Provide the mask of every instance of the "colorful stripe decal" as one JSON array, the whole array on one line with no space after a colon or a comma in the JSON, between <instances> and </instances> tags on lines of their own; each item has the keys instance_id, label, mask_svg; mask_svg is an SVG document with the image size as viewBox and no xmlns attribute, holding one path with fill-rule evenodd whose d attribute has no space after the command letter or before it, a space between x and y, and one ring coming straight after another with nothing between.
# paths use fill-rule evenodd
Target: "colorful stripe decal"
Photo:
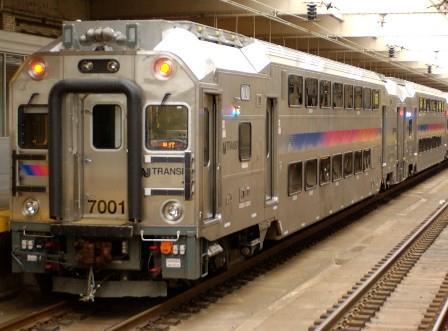
<instances>
[{"instance_id":1,"label":"colorful stripe decal","mask_svg":"<svg viewBox=\"0 0 448 331\"><path fill-rule=\"evenodd\" d=\"M367 142L375 140L379 138L381 132L381 128L371 128L367 129L343 130L324 132L296 133L288 136L287 149L289 151L311 149L321 147L330 147L343 144L349 144L357 142Z\"/></svg>"},{"instance_id":2,"label":"colorful stripe decal","mask_svg":"<svg viewBox=\"0 0 448 331\"><path fill-rule=\"evenodd\" d=\"M425 131L423 132L430 131L443 131L444 127L444 124L438 123L434 123L430 124L422 124L418 125L418 130L421 131Z\"/></svg>"},{"instance_id":3,"label":"colorful stripe decal","mask_svg":"<svg viewBox=\"0 0 448 331\"><path fill-rule=\"evenodd\" d=\"M48 176L48 166L46 165L25 164L24 164L20 164L20 171L23 175L30 176Z\"/></svg>"}]
</instances>

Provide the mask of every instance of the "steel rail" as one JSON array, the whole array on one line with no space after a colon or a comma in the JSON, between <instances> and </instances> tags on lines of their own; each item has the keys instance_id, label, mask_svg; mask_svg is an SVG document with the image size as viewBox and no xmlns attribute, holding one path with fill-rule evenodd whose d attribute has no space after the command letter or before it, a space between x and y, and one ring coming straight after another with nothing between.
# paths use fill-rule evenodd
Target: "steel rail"
<instances>
[{"instance_id":1,"label":"steel rail","mask_svg":"<svg viewBox=\"0 0 448 331\"><path fill-rule=\"evenodd\" d=\"M319 331L329 330L337 325L344 315L352 309L355 303L372 288L372 284L376 283L387 271L414 243L448 207L448 201L445 201L443 204L438 206L435 213L430 216L411 237L407 239L399 249L391 255L392 256L374 272L371 275L363 284L352 293L331 313L316 326L312 329Z\"/></svg>"},{"instance_id":2,"label":"steel rail","mask_svg":"<svg viewBox=\"0 0 448 331\"><path fill-rule=\"evenodd\" d=\"M35 324L39 321L43 320L47 320L57 314L62 314L68 312L70 309L68 301L62 301L57 303L50 305L41 309L30 313L23 317L22 316L14 318L10 320L0 323L0 330L4 331L8 331L19 330L24 327L30 325Z\"/></svg>"},{"instance_id":3,"label":"steel rail","mask_svg":"<svg viewBox=\"0 0 448 331\"><path fill-rule=\"evenodd\" d=\"M448 321L448 297L445 301L445 303L441 310L437 319L434 324L433 328L430 330L435 331L441 331L446 329Z\"/></svg>"}]
</instances>

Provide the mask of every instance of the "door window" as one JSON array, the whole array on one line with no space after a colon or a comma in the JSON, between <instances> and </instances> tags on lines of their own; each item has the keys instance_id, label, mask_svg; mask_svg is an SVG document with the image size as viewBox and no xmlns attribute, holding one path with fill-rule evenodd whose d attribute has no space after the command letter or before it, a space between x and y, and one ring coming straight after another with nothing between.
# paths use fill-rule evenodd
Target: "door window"
<instances>
[{"instance_id":1,"label":"door window","mask_svg":"<svg viewBox=\"0 0 448 331\"><path fill-rule=\"evenodd\" d=\"M121 110L120 106L113 104L98 104L93 107L92 114L92 142L94 147L98 149L116 149L120 148L122 142L121 139L122 135L121 133L122 127Z\"/></svg>"}]
</instances>

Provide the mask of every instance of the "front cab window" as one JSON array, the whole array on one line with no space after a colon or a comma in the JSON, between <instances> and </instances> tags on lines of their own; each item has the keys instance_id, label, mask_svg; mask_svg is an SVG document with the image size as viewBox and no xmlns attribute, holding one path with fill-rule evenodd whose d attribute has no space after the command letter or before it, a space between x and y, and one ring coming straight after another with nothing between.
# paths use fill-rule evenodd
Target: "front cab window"
<instances>
[{"instance_id":1,"label":"front cab window","mask_svg":"<svg viewBox=\"0 0 448 331\"><path fill-rule=\"evenodd\" d=\"M146 137L145 141L147 149L156 150L185 150L188 145L188 108L182 105L149 105L146 109Z\"/></svg>"}]
</instances>

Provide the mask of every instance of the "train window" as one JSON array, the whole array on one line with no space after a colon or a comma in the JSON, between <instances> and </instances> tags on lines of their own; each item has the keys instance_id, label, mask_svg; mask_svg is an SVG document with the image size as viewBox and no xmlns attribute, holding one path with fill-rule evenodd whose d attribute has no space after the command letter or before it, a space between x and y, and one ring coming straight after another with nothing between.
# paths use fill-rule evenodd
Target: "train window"
<instances>
[{"instance_id":1,"label":"train window","mask_svg":"<svg viewBox=\"0 0 448 331\"><path fill-rule=\"evenodd\" d=\"M353 154L352 152L348 152L343 155L343 159L344 175L345 178L351 176L353 173Z\"/></svg>"},{"instance_id":2,"label":"train window","mask_svg":"<svg viewBox=\"0 0 448 331\"><path fill-rule=\"evenodd\" d=\"M244 161L249 161L251 157L251 123L247 122L244 122L239 124L239 159L242 163Z\"/></svg>"},{"instance_id":3,"label":"train window","mask_svg":"<svg viewBox=\"0 0 448 331\"><path fill-rule=\"evenodd\" d=\"M48 109L46 105L37 106L35 105L24 105L19 107L18 116L18 144L20 148L31 149L48 149Z\"/></svg>"},{"instance_id":4,"label":"train window","mask_svg":"<svg viewBox=\"0 0 448 331\"><path fill-rule=\"evenodd\" d=\"M371 150L369 149L362 151L363 165L363 171L364 171L368 170L371 166Z\"/></svg>"},{"instance_id":5,"label":"train window","mask_svg":"<svg viewBox=\"0 0 448 331\"><path fill-rule=\"evenodd\" d=\"M371 89L369 88L363 88L363 105L364 109L368 110L372 109L371 100L372 102Z\"/></svg>"},{"instance_id":6,"label":"train window","mask_svg":"<svg viewBox=\"0 0 448 331\"><path fill-rule=\"evenodd\" d=\"M358 86L355 86L354 89L354 108L357 109L361 109L362 107L362 87Z\"/></svg>"},{"instance_id":7,"label":"train window","mask_svg":"<svg viewBox=\"0 0 448 331\"><path fill-rule=\"evenodd\" d=\"M419 111L421 111L425 110L425 104L424 100L426 100L422 97L419 97Z\"/></svg>"},{"instance_id":8,"label":"train window","mask_svg":"<svg viewBox=\"0 0 448 331\"><path fill-rule=\"evenodd\" d=\"M362 164L362 151L355 151L354 154L354 173L356 174L362 172L363 169Z\"/></svg>"},{"instance_id":9,"label":"train window","mask_svg":"<svg viewBox=\"0 0 448 331\"><path fill-rule=\"evenodd\" d=\"M188 145L188 111L187 107L180 105L149 105L146 109L146 147L153 150L185 150Z\"/></svg>"},{"instance_id":10,"label":"train window","mask_svg":"<svg viewBox=\"0 0 448 331\"><path fill-rule=\"evenodd\" d=\"M333 107L336 108L342 108L343 106L343 84L339 83L333 83Z\"/></svg>"},{"instance_id":11,"label":"train window","mask_svg":"<svg viewBox=\"0 0 448 331\"><path fill-rule=\"evenodd\" d=\"M432 105L431 109L432 108L431 110L433 111L437 111L437 101L435 100L431 100Z\"/></svg>"},{"instance_id":12,"label":"train window","mask_svg":"<svg viewBox=\"0 0 448 331\"><path fill-rule=\"evenodd\" d=\"M120 106L113 104L98 104L93 107L92 114L92 142L94 147L98 149L118 149L121 145L122 112Z\"/></svg>"},{"instance_id":13,"label":"train window","mask_svg":"<svg viewBox=\"0 0 448 331\"><path fill-rule=\"evenodd\" d=\"M210 139L210 113L208 109L204 107L204 125L203 130L204 128L204 133L203 158L203 166L208 166L210 159L210 147L209 143Z\"/></svg>"},{"instance_id":14,"label":"train window","mask_svg":"<svg viewBox=\"0 0 448 331\"><path fill-rule=\"evenodd\" d=\"M303 104L303 77L296 75L289 75L288 78L288 102L289 106L298 106Z\"/></svg>"},{"instance_id":15,"label":"train window","mask_svg":"<svg viewBox=\"0 0 448 331\"><path fill-rule=\"evenodd\" d=\"M380 101L380 92L381 91L373 89L375 90L372 90L372 105L373 109L379 109Z\"/></svg>"},{"instance_id":16,"label":"train window","mask_svg":"<svg viewBox=\"0 0 448 331\"><path fill-rule=\"evenodd\" d=\"M291 196L298 193L302 191L302 162L298 162L290 164L289 163L288 170L288 195Z\"/></svg>"},{"instance_id":17,"label":"train window","mask_svg":"<svg viewBox=\"0 0 448 331\"><path fill-rule=\"evenodd\" d=\"M314 107L318 105L318 80L313 78L306 78L305 81L305 105L308 107Z\"/></svg>"},{"instance_id":18,"label":"train window","mask_svg":"<svg viewBox=\"0 0 448 331\"><path fill-rule=\"evenodd\" d=\"M442 107L441 106L442 102L441 101L437 101L437 111L440 112L442 111Z\"/></svg>"},{"instance_id":19,"label":"train window","mask_svg":"<svg viewBox=\"0 0 448 331\"><path fill-rule=\"evenodd\" d=\"M332 157L332 180L335 181L336 181L342 178L343 174L343 167L342 158L342 154L337 154Z\"/></svg>"},{"instance_id":20,"label":"train window","mask_svg":"<svg viewBox=\"0 0 448 331\"><path fill-rule=\"evenodd\" d=\"M426 111L430 111L431 109L431 101L430 99L426 99Z\"/></svg>"},{"instance_id":21,"label":"train window","mask_svg":"<svg viewBox=\"0 0 448 331\"><path fill-rule=\"evenodd\" d=\"M408 134L409 138L412 138L413 128L413 121L411 117L409 120L408 118Z\"/></svg>"},{"instance_id":22,"label":"train window","mask_svg":"<svg viewBox=\"0 0 448 331\"><path fill-rule=\"evenodd\" d=\"M330 81L322 80L320 82L320 107L323 108L329 108L331 105L331 83Z\"/></svg>"},{"instance_id":23,"label":"train window","mask_svg":"<svg viewBox=\"0 0 448 331\"><path fill-rule=\"evenodd\" d=\"M352 109L353 107L353 86L351 85L344 85L344 107L347 109Z\"/></svg>"},{"instance_id":24,"label":"train window","mask_svg":"<svg viewBox=\"0 0 448 331\"><path fill-rule=\"evenodd\" d=\"M327 157L321 158L319 164L319 179L320 185L323 185L329 183L331 179L331 160L329 156Z\"/></svg>"},{"instance_id":25,"label":"train window","mask_svg":"<svg viewBox=\"0 0 448 331\"><path fill-rule=\"evenodd\" d=\"M313 188L317 185L317 159L313 159L315 160L310 160L306 161L305 166L305 190L309 190Z\"/></svg>"}]
</instances>

